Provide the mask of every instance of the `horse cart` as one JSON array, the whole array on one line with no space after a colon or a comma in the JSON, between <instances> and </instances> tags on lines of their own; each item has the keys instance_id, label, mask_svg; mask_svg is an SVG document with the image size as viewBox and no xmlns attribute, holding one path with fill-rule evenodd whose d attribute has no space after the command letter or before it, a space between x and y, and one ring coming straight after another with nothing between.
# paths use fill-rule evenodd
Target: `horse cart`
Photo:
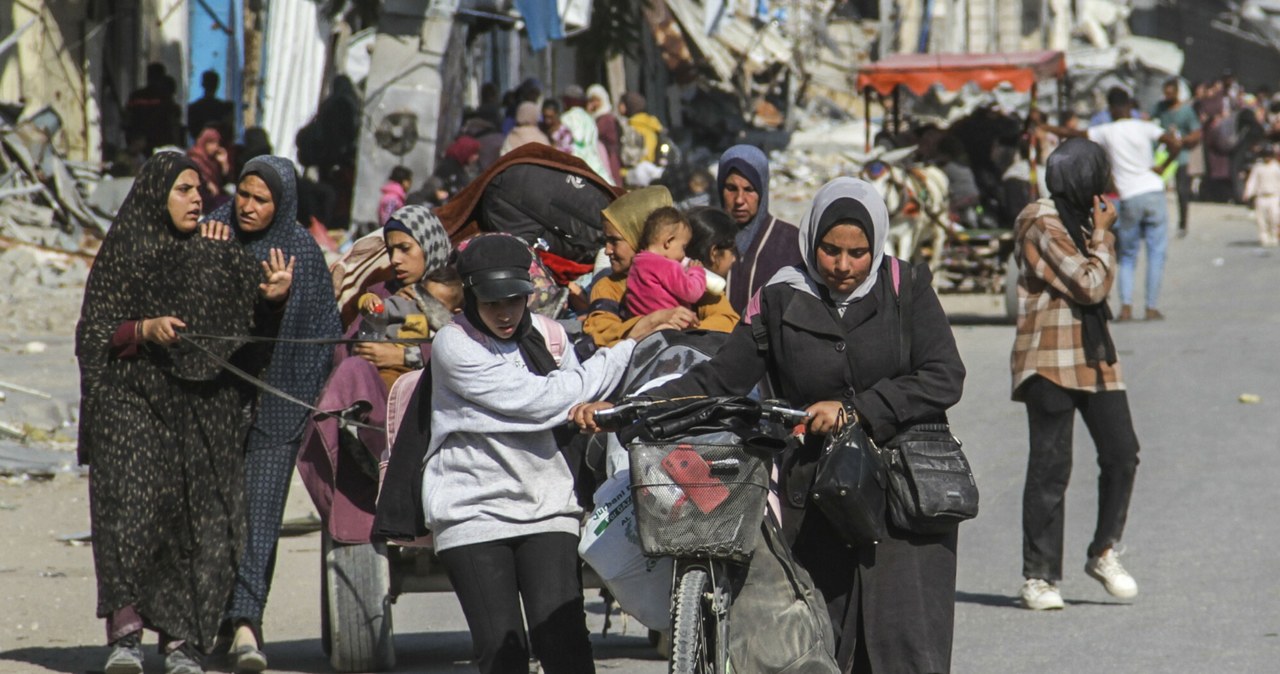
<instances>
[{"instance_id":1,"label":"horse cart","mask_svg":"<svg viewBox=\"0 0 1280 674\"><path fill-rule=\"evenodd\" d=\"M906 245L899 245L897 253L929 262L938 294L1004 297L1004 311L1009 320L1017 320L1017 265L1013 261L1013 221L1000 221L977 227L961 227L947 217L946 195L939 196L938 168L902 165L887 167L885 179L896 195L885 194L892 211L902 214L896 218L900 243L905 236ZM856 85L863 91L868 119L872 97L892 98L892 127L895 134L902 132L902 89L919 96L936 87L955 92L971 84L987 92L1005 84L1018 92L1029 93L1031 110L1035 110L1040 82L1057 81L1060 101L1068 100L1065 55L1057 50L1032 52L985 54L895 54L861 68ZM1036 154L1036 145L1031 143L1031 199L1038 199L1036 169L1044 160ZM868 125L866 148L870 154L872 144Z\"/></svg>"}]
</instances>

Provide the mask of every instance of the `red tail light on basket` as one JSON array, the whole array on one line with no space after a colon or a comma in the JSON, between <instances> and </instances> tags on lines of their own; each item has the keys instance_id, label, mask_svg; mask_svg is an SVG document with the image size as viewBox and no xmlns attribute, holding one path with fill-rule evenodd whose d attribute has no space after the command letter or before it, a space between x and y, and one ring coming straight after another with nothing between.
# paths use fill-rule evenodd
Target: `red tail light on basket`
<instances>
[{"instance_id":1,"label":"red tail light on basket","mask_svg":"<svg viewBox=\"0 0 1280 674\"><path fill-rule=\"evenodd\" d=\"M689 499L701 512L708 514L728 498L730 490L719 480L711 475L711 468L703 458L689 445L679 445L662 460L661 465L663 469L673 481L681 487Z\"/></svg>"}]
</instances>

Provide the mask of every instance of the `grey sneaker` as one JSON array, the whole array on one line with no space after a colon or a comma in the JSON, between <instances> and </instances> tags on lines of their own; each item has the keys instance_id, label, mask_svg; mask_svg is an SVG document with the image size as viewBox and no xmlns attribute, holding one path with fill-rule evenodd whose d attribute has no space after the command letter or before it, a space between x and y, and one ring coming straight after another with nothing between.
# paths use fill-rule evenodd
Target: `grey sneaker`
<instances>
[{"instance_id":1,"label":"grey sneaker","mask_svg":"<svg viewBox=\"0 0 1280 674\"><path fill-rule=\"evenodd\" d=\"M254 646L248 645L243 645L236 648L231 652L230 657L233 664L233 671L237 674L255 674L267 669L267 660L264 653Z\"/></svg>"},{"instance_id":2,"label":"grey sneaker","mask_svg":"<svg viewBox=\"0 0 1280 674\"><path fill-rule=\"evenodd\" d=\"M1020 598L1025 607L1032 610L1059 610L1064 608L1064 603L1060 591L1056 585L1042 579L1026 579L1020 591Z\"/></svg>"},{"instance_id":3,"label":"grey sneaker","mask_svg":"<svg viewBox=\"0 0 1280 674\"><path fill-rule=\"evenodd\" d=\"M143 674L143 654L137 641L125 641L121 640L113 649L106 662L104 669L104 674Z\"/></svg>"},{"instance_id":4,"label":"grey sneaker","mask_svg":"<svg viewBox=\"0 0 1280 674\"><path fill-rule=\"evenodd\" d=\"M1119 555L1114 549L1109 549L1099 556L1089 558L1085 568L1086 573L1103 584L1107 592L1115 597L1123 599L1130 599L1138 595L1138 587L1134 578L1127 572L1118 559Z\"/></svg>"},{"instance_id":5,"label":"grey sneaker","mask_svg":"<svg viewBox=\"0 0 1280 674\"><path fill-rule=\"evenodd\" d=\"M198 661L184 648L177 648L167 655L165 661L165 674L203 674L204 670Z\"/></svg>"}]
</instances>

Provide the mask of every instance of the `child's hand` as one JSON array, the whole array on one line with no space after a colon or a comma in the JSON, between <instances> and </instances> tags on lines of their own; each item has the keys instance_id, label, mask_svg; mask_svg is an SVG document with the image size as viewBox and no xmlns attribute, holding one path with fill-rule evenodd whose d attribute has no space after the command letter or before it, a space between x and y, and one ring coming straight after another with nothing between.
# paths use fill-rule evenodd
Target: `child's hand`
<instances>
[{"instance_id":1,"label":"child's hand","mask_svg":"<svg viewBox=\"0 0 1280 674\"><path fill-rule=\"evenodd\" d=\"M378 312L380 308L384 306L381 298L372 293L366 293L359 298L357 305L360 311L364 313L374 313Z\"/></svg>"}]
</instances>

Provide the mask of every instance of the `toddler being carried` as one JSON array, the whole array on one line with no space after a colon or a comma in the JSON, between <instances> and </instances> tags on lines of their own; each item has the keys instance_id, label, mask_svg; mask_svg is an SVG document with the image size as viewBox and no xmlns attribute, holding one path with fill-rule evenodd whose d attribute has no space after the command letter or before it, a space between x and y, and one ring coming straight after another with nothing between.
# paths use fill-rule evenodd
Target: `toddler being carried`
<instances>
[{"instance_id":1,"label":"toddler being carried","mask_svg":"<svg viewBox=\"0 0 1280 674\"><path fill-rule=\"evenodd\" d=\"M672 207L662 207L652 212L646 220L640 242L641 251L635 256L627 278L627 289L623 304L631 316L643 316L654 312L679 306L691 308L707 293L724 294L725 280L705 269L700 261L686 259L686 250L693 236L693 229L680 211Z\"/></svg>"}]
</instances>

